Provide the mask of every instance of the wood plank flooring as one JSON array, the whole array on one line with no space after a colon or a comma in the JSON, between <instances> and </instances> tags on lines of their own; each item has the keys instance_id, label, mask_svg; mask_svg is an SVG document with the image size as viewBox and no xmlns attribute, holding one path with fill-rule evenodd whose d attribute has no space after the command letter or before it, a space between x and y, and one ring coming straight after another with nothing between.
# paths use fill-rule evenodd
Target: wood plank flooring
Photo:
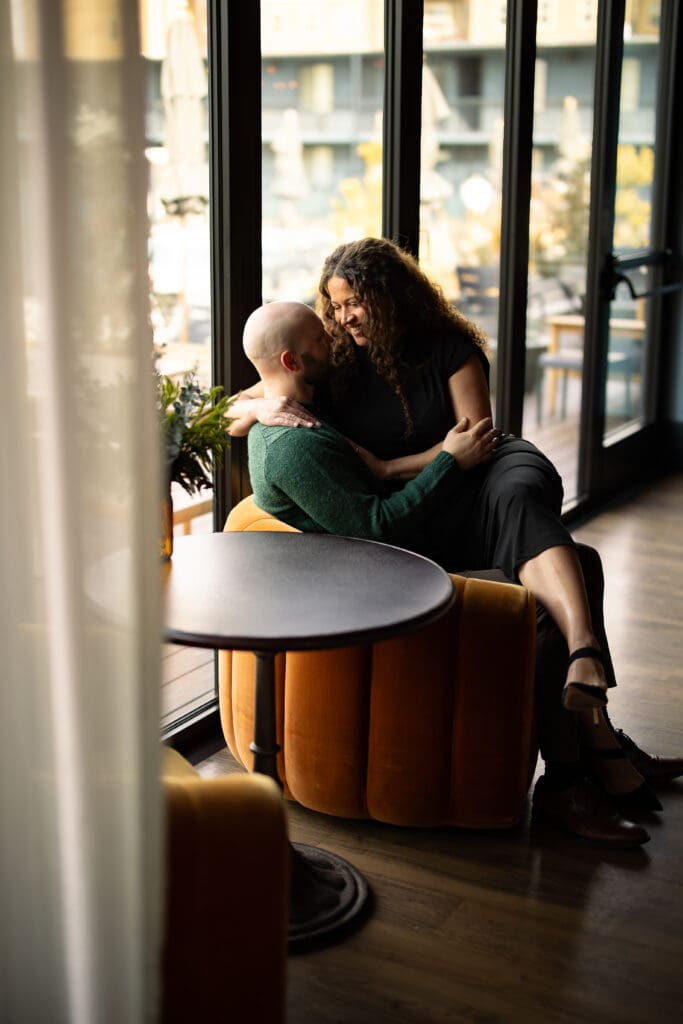
<instances>
[{"instance_id":1,"label":"wood plank flooring","mask_svg":"<svg viewBox=\"0 0 683 1024\"><path fill-rule=\"evenodd\" d=\"M209 650L164 644L161 653L161 666L160 723L162 732L172 726L176 720L200 709L214 699L216 693L214 653ZM177 485L174 490L174 510L179 511L174 533L177 538L186 533L203 533L213 531L213 514L205 514L189 519L183 518L193 503Z\"/></svg>"},{"instance_id":2,"label":"wood plank flooring","mask_svg":"<svg viewBox=\"0 0 683 1024\"><path fill-rule=\"evenodd\" d=\"M161 730L171 725L174 720L199 709L214 698L215 687L214 655L211 650L164 644L162 648L161 661Z\"/></svg>"},{"instance_id":3,"label":"wood plank flooring","mask_svg":"<svg viewBox=\"0 0 683 1024\"><path fill-rule=\"evenodd\" d=\"M336 945L288 960L288 1024L448 1024L452 1022L556 1024L678 1024L683 1012L683 782L659 790L665 812L643 818L653 840L639 851L610 851L529 822L529 811L518 828L509 831L415 830L326 817L288 804L291 838L331 849L352 861L366 876L374 893L374 912L364 925ZM621 507L606 512L575 531L576 537L600 548L607 576L606 617L620 686L609 699L614 720L651 751L683 752L683 477L664 480ZM200 765L201 774L212 775L241 770L225 750Z\"/></svg>"}]
</instances>

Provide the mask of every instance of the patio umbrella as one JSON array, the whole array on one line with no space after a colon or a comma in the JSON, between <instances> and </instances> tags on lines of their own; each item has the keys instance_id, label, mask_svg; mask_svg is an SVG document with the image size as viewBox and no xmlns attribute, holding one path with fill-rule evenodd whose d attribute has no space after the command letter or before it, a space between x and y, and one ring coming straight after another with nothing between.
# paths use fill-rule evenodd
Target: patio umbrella
<instances>
[{"instance_id":1,"label":"patio umbrella","mask_svg":"<svg viewBox=\"0 0 683 1024\"><path fill-rule=\"evenodd\" d=\"M167 157L164 167L160 192L161 201L168 215L179 218L181 236L179 245L181 265L181 286L179 300L181 311L180 340L187 343L189 336L187 301L187 234L186 219L188 215L201 214L207 206L209 199L208 166L205 141L206 111L203 103L208 91L207 74L199 47L193 17L186 3L179 3L167 31L166 53L161 70L161 92L164 104L164 141Z\"/></svg>"},{"instance_id":2,"label":"patio umbrella","mask_svg":"<svg viewBox=\"0 0 683 1024\"><path fill-rule=\"evenodd\" d=\"M168 213L183 216L188 213L202 212L208 203L208 167L204 137L206 117L203 101L208 92L207 75L200 51L192 15L186 5L179 4L174 18L168 26L166 53L161 70L161 92L164 104L164 141L168 156L161 191L161 199Z\"/></svg>"}]
</instances>

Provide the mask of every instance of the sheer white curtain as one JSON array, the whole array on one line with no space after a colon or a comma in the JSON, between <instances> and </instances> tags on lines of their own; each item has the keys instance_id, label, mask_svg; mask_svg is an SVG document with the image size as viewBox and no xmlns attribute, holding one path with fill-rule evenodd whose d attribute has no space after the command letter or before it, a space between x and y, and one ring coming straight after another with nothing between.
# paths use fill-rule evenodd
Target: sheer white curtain
<instances>
[{"instance_id":1,"label":"sheer white curtain","mask_svg":"<svg viewBox=\"0 0 683 1024\"><path fill-rule=\"evenodd\" d=\"M0 1019L8 1024L130 1022L154 1019L162 885L161 806L158 777L159 575L157 528L159 456L148 331L144 135L145 88L137 35L138 15L136 0L0 0L0 537L0 676ZM112 577L96 569L104 557L118 552Z\"/></svg>"}]
</instances>

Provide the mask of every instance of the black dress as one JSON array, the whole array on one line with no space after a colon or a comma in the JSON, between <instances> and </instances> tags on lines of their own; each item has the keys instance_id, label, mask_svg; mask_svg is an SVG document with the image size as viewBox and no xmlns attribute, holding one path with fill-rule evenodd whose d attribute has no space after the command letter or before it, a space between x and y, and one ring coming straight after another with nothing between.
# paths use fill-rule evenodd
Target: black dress
<instances>
[{"instance_id":1,"label":"black dress","mask_svg":"<svg viewBox=\"0 0 683 1024\"><path fill-rule=\"evenodd\" d=\"M493 461L463 474L462 483L448 508L441 509L430 524L428 551L424 551L450 571L461 569L500 569L510 579L518 580L517 570L524 562L550 547L575 543L560 520L563 492L561 480L551 462L531 442L508 435L501 439ZM455 332L420 340L420 352L424 354L423 362L404 387L414 422L414 431L405 438L406 422L401 403L385 379L377 373L365 347L357 349L354 369L344 397L323 399L323 414L343 433L384 460L425 451L441 441L456 422L447 381L470 357L481 358L488 377L488 362L479 348L468 338Z\"/></svg>"}]
</instances>

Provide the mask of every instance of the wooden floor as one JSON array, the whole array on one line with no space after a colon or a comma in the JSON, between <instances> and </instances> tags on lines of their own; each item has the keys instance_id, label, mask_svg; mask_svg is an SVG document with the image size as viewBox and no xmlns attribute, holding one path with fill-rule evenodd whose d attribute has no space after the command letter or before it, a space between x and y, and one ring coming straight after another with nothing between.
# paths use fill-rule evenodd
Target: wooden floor
<instances>
[{"instance_id":1,"label":"wooden floor","mask_svg":"<svg viewBox=\"0 0 683 1024\"><path fill-rule=\"evenodd\" d=\"M212 650L186 647L172 644L163 644L161 654L161 668L160 721L162 733L171 727L177 719L196 712L215 698L216 691L215 676L215 658ZM204 514L176 526L173 534L179 538L184 532L191 533L209 532L213 530L213 514ZM180 492L178 504L189 503Z\"/></svg>"},{"instance_id":2,"label":"wooden floor","mask_svg":"<svg viewBox=\"0 0 683 1024\"><path fill-rule=\"evenodd\" d=\"M374 892L374 912L365 925L336 946L288 959L288 1024L423 1024L517 1022L545 1024L673 1024L683 1019L683 782L660 790L664 813L643 818L653 840L638 852L609 851L528 822L529 815L512 831L413 830L331 818L288 805L292 839L323 846L348 858L364 873ZM659 484L626 505L604 513L574 533L601 550L607 573L607 622L620 686L609 699L614 720L652 751L683 752L683 475ZM241 770L225 750L199 766L205 775Z\"/></svg>"}]
</instances>

